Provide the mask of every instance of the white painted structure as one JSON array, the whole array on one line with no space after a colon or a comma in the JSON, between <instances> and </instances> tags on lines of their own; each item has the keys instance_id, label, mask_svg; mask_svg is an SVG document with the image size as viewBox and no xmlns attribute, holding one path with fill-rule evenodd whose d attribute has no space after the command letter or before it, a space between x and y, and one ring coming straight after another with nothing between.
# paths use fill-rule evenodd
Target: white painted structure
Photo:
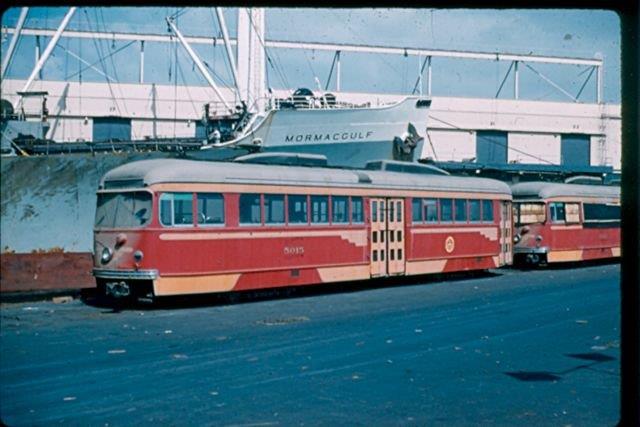
<instances>
[{"instance_id":1,"label":"white painted structure","mask_svg":"<svg viewBox=\"0 0 640 427\"><path fill-rule=\"evenodd\" d=\"M621 112L619 104L595 104L517 100L434 97L430 111L428 138L425 142L422 157L431 157L440 161L469 159L476 156L476 131L481 130L496 130L508 132L508 162L560 164L560 140L562 134L582 134L590 136L591 166L611 166L618 171L621 166ZM49 92L47 103L51 128L47 137L57 141L92 140L93 117L121 116L131 119L132 138L137 139L165 137L195 137L196 122L202 118L204 104L217 99L212 87L192 86L180 86L178 91L171 85L137 84L111 84L111 91L106 83L85 83L35 80L30 89ZM337 100L359 104L370 103L375 106L400 100L405 95L339 92ZM20 98L17 94L25 84L24 80L7 79L3 83L3 96L16 106ZM40 117L38 100L25 98L24 111L34 121ZM234 100L234 90L220 86L221 92L230 103ZM291 91L275 90L274 97L288 97ZM419 134L424 135L424 129L419 129Z\"/></svg>"}]
</instances>

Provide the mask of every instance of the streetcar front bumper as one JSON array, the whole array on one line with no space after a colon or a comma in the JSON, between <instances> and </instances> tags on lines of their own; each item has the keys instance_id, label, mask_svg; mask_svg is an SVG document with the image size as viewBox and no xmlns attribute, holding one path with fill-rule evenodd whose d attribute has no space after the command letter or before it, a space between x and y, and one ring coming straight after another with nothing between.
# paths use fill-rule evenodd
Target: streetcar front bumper
<instances>
[{"instance_id":1,"label":"streetcar front bumper","mask_svg":"<svg viewBox=\"0 0 640 427\"><path fill-rule=\"evenodd\" d=\"M122 270L100 269L93 269L93 274L96 278L100 287L101 282L104 286L103 290L106 294L118 298L129 297L132 293L137 294L141 293L142 289L139 289L138 292L134 292L133 285L139 286L145 283L151 285L152 281L158 278L158 271L154 269L152 270ZM143 297L147 292L142 292Z\"/></svg>"}]
</instances>

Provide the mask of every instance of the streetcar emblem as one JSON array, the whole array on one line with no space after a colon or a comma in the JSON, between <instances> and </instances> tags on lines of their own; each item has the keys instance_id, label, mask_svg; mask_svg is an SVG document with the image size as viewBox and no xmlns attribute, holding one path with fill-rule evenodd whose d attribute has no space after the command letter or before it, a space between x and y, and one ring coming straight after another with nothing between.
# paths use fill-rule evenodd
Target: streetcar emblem
<instances>
[{"instance_id":1,"label":"streetcar emblem","mask_svg":"<svg viewBox=\"0 0 640 427\"><path fill-rule=\"evenodd\" d=\"M448 253L454 252L453 251L455 247L455 241L453 237L452 236L448 236L445 242L445 251Z\"/></svg>"}]
</instances>

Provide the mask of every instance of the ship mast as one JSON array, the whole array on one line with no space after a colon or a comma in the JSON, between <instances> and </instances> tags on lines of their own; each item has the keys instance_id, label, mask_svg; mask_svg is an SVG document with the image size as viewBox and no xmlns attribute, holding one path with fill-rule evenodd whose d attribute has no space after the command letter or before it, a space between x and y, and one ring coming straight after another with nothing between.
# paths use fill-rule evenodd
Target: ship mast
<instances>
[{"instance_id":1,"label":"ship mast","mask_svg":"<svg viewBox=\"0 0 640 427\"><path fill-rule=\"evenodd\" d=\"M238 83L241 99L245 101L250 113L263 113L266 105L265 80L265 49L264 45L265 23L265 8L239 8L238 13L237 38L238 76Z\"/></svg>"}]
</instances>

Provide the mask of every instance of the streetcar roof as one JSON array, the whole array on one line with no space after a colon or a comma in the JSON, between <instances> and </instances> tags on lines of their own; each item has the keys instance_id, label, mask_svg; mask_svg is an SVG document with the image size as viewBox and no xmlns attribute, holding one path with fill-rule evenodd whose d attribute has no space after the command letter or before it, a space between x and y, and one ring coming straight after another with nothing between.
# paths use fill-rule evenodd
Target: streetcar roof
<instances>
[{"instance_id":1,"label":"streetcar roof","mask_svg":"<svg viewBox=\"0 0 640 427\"><path fill-rule=\"evenodd\" d=\"M620 198L620 186L590 185L572 184L541 182L526 182L512 185L511 190L514 198L536 198L545 199L553 197L597 197Z\"/></svg>"},{"instance_id":2,"label":"streetcar roof","mask_svg":"<svg viewBox=\"0 0 640 427\"><path fill-rule=\"evenodd\" d=\"M172 159L152 159L132 162L112 169L101 179L100 188L115 188L108 183L138 183L138 186L162 183L216 183L239 184L258 184L304 186L351 187L372 188L475 192L484 193L496 193L510 196L511 192L508 185L500 181L486 178L446 176L368 170L253 164Z\"/></svg>"}]
</instances>

